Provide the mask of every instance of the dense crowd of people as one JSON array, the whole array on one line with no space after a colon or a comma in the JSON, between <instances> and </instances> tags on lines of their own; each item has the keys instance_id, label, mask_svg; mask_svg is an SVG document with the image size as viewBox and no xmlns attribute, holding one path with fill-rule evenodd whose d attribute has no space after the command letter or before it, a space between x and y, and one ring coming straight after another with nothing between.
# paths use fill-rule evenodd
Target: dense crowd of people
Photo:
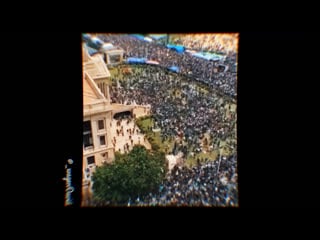
<instances>
[{"instance_id":1,"label":"dense crowd of people","mask_svg":"<svg viewBox=\"0 0 320 240\"><path fill-rule=\"evenodd\" d=\"M217 161L208 161L204 164L190 168L179 166L174 167L163 183L160 187L158 192L152 193L146 196L137 198L127 204L131 206L217 206L221 207L228 206L238 206L238 197L237 174L236 170L237 166L237 160L235 155L234 155L227 158L223 157L220 163Z\"/></svg>"},{"instance_id":2,"label":"dense crowd of people","mask_svg":"<svg viewBox=\"0 0 320 240\"><path fill-rule=\"evenodd\" d=\"M221 34L176 34L171 38L173 43L176 44L182 45L189 49L200 51L209 52L220 52L226 54L232 53L233 52L237 52L238 46L238 34L225 34L219 33Z\"/></svg>"},{"instance_id":3,"label":"dense crowd of people","mask_svg":"<svg viewBox=\"0 0 320 240\"><path fill-rule=\"evenodd\" d=\"M160 67L145 65L133 69L132 75L123 75L121 79L114 77L120 82L121 87L113 85L110 89L110 94L112 102L126 104L151 105L151 113L154 118L154 124L161 129L161 137L163 141L170 139L179 139L173 150L174 154L181 151L186 156L199 153L203 151L203 139L205 135L209 136L207 140L211 150L218 149L221 141L228 141L232 148L236 149L236 112L231 110L232 101L221 98L214 94L202 92L197 85L190 85L184 77L175 73L170 73ZM122 71L120 65L118 71Z\"/></svg>"},{"instance_id":4,"label":"dense crowd of people","mask_svg":"<svg viewBox=\"0 0 320 240\"><path fill-rule=\"evenodd\" d=\"M220 89L225 94L235 97L236 95L236 60L237 52L232 52L227 55L224 62L211 61L193 56L187 52L181 53L169 49L163 45L152 42L148 42L140 40L130 35L118 34L102 34L98 37L105 42L112 43L113 45L122 47L125 52L124 58L132 57L145 58L159 62L161 67L167 68L173 66L179 67L180 73L194 79L194 80L202 82L213 88ZM216 71L221 63L227 66L227 71Z\"/></svg>"},{"instance_id":5,"label":"dense crowd of people","mask_svg":"<svg viewBox=\"0 0 320 240\"><path fill-rule=\"evenodd\" d=\"M236 94L236 53L229 54L223 64L228 67L226 71L214 71L221 63L193 57L187 53L180 54L161 45L142 41L128 35L114 35L110 34L98 36L105 42L109 42L124 49L127 57L143 57L160 62L159 66L147 65L134 66L129 74L122 74L124 65L116 66L114 70L119 73L112 76L114 84L110 88L110 95L112 103L150 105L154 128L161 128L161 140L174 140L175 144L170 153L175 155L181 151L185 159L189 154L196 155L205 151L203 141L206 137L209 152L220 148L220 142L225 140L232 149L236 150L236 111L231 110ZM158 191L129 201L128 206L238 206L237 169L237 155L234 153L226 158L218 155L217 159L206 158L200 162L198 158L198 165L191 168L182 165L174 167L169 173ZM180 73L172 73L166 69L173 65L180 67ZM211 90L220 88L226 96L222 97ZM201 88L204 84L208 88Z\"/></svg>"}]
</instances>

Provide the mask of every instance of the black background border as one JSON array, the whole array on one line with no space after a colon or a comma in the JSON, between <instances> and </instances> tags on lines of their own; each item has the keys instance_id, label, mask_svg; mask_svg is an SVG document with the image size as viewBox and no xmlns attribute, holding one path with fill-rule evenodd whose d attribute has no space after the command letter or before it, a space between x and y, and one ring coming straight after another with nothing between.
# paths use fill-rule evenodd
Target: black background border
<instances>
[{"instance_id":1,"label":"black background border","mask_svg":"<svg viewBox=\"0 0 320 240\"><path fill-rule=\"evenodd\" d=\"M317 146L305 133L312 133L316 120L316 109L313 104L317 102L315 89L316 81L314 69L317 69L318 49L309 47L316 44L317 32L252 32L240 31L240 37L238 69L238 150L239 176L239 198L240 207L296 207L315 206L315 201L307 197L314 193L317 181L316 160L309 154L316 152ZM3 95L4 126L8 130L5 135L6 143L4 151L8 153L8 160L4 160L3 195L1 201L2 207L64 207L64 166L69 158L74 159L73 182L75 187L81 186L82 152L82 87L81 32L67 33L63 32L11 33L2 39L2 55L5 60L5 66L2 75ZM80 191L75 196L75 207L80 206ZM311 115L312 119L305 117Z\"/></svg>"}]
</instances>

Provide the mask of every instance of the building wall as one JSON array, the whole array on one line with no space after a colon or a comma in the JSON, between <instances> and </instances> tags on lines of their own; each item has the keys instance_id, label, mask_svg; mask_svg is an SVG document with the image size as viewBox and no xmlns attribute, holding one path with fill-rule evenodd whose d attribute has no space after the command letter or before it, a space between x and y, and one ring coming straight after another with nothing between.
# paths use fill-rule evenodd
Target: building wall
<instances>
[{"instance_id":1,"label":"building wall","mask_svg":"<svg viewBox=\"0 0 320 240\"><path fill-rule=\"evenodd\" d=\"M104 52L106 53L106 58L107 62L105 63L110 64L117 64L122 62L123 60L123 50L110 50L112 51L108 51ZM112 63L110 59L111 56L115 56L113 55L117 55L121 58L119 58L119 62L116 63Z\"/></svg>"},{"instance_id":2,"label":"building wall","mask_svg":"<svg viewBox=\"0 0 320 240\"><path fill-rule=\"evenodd\" d=\"M91 125L91 129L93 141L93 148L87 149L83 149L83 170L89 167L87 162L87 158L91 156L95 156L95 166L101 166L104 161L111 162L114 157L114 148L111 141L112 139L110 127L112 116L111 111L98 114L86 117L85 117L83 121L90 121ZM98 120L103 120L104 124L104 128L99 130L98 125ZM105 145L100 145L100 136L105 136ZM107 154L103 157L102 154Z\"/></svg>"}]
</instances>

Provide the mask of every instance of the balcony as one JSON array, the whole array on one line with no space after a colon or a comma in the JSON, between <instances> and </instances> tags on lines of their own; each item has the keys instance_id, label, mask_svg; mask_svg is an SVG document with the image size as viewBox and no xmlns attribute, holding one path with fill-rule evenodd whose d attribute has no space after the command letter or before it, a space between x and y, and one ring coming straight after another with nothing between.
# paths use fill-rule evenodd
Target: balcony
<instances>
[{"instance_id":1,"label":"balcony","mask_svg":"<svg viewBox=\"0 0 320 240\"><path fill-rule=\"evenodd\" d=\"M95 114L103 112L111 111L112 109L111 105L107 102L103 101L104 102L99 102L88 105L85 105L83 106L84 116Z\"/></svg>"}]
</instances>

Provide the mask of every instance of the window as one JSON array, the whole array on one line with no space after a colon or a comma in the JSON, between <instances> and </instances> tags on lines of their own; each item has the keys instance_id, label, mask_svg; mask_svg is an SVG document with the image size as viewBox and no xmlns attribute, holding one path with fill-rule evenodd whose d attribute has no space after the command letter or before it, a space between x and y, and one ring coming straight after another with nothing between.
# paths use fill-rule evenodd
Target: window
<instances>
[{"instance_id":1,"label":"window","mask_svg":"<svg viewBox=\"0 0 320 240\"><path fill-rule=\"evenodd\" d=\"M91 164L95 164L95 157L93 156L89 156L91 157L87 157L87 164L90 165Z\"/></svg>"},{"instance_id":2,"label":"window","mask_svg":"<svg viewBox=\"0 0 320 240\"><path fill-rule=\"evenodd\" d=\"M109 55L110 63L116 63L120 62L121 56L119 55Z\"/></svg>"},{"instance_id":3,"label":"window","mask_svg":"<svg viewBox=\"0 0 320 240\"><path fill-rule=\"evenodd\" d=\"M86 121L84 122L83 123L83 130L84 132L91 131L91 125L90 121Z\"/></svg>"},{"instance_id":4,"label":"window","mask_svg":"<svg viewBox=\"0 0 320 240\"><path fill-rule=\"evenodd\" d=\"M84 134L83 139L84 147L88 147L93 146L93 142L92 135L90 134Z\"/></svg>"},{"instance_id":5,"label":"window","mask_svg":"<svg viewBox=\"0 0 320 240\"><path fill-rule=\"evenodd\" d=\"M106 144L105 140L105 136L101 136L99 137L100 139L100 145L105 145Z\"/></svg>"},{"instance_id":6,"label":"window","mask_svg":"<svg viewBox=\"0 0 320 240\"><path fill-rule=\"evenodd\" d=\"M85 121L83 124L83 143L85 148L88 147L93 146L93 142L91 128L91 122L89 121Z\"/></svg>"},{"instance_id":7,"label":"window","mask_svg":"<svg viewBox=\"0 0 320 240\"><path fill-rule=\"evenodd\" d=\"M99 130L104 129L104 121L102 120L98 120L98 128Z\"/></svg>"},{"instance_id":8,"label":"window","mask_svg":"<svg viewBox=\"0 0 320 240\"><path fill-rule=\"evenodd\" d=\"M104 153L102 153L101 156L103 158L102 163L107 163L108 159L108 152Z\"/></svg>"}]
</instances>

